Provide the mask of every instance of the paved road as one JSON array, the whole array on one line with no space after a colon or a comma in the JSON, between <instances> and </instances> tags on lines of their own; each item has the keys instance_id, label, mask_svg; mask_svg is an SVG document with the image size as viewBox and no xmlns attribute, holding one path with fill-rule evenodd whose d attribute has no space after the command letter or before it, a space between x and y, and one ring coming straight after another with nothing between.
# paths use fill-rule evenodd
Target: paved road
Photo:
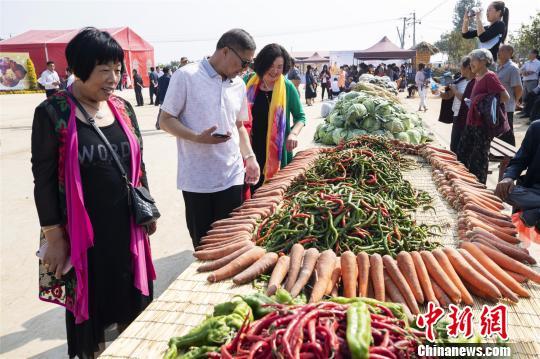
<instances>
[{"instance_id":1,"label":"paved road","mask_svg":"<svg viewBox=\"0 0 540 359\"><path fill-rule=\"evenodd\" d=\"M0 193L1 197L0 214L0 356L7 358L66 358L65 331L63 310L59 307L37 300L37 261L34 254L38 246L38 236L39 226L33 200L33 186L30 168L30 135L34 108L42 101L44 94L0 96ZM151 189L160 207L162 214L157 232L151 239L153 252L158 278L155 284L157 296L192 262L192 245L185 225L183 199L176 189L176 147L174 138L164 132L154 130L154 124L158 111L157 107L147 105L135 108L143 135L145 151L144 155ZM438 100L431 97L428 101L429 111L422 115L440 143L448 147L451 126L436 122L438 114ZM305 107L309 123L300 136L300 149L310 147L316 126L320 121L320 101L312 107ZM135 100L133 91L125 91L118 93L134 104ZM518 119L517 130L519 144L526 128ZM418 99L404 99L404 103L414 112ZM495 183L492 177L489 183Z\"/></svg>"}]
</instances>

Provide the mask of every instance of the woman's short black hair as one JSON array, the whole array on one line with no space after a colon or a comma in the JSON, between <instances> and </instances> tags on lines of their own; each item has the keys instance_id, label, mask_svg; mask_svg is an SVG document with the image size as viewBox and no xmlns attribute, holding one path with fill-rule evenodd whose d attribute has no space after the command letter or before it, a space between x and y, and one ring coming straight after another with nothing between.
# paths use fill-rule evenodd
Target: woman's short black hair
<instances>
[{"instance_id":1,"label":"woman's short black hair","mask_svg":"<svg viewBox=\"0 0 540 359\"><path fill-rule=\"evenodd\" d=\"M423 70L425 68L425 64L424 63L420 63L418 66L419 71L420 70Z\"/></svg>"},{"instance_id":2,"label":"woman's short black hair","mask_svg":"<svg viewBox=\"0 0 540 359\"><path fill-rule=\"evenodd\" d=\"M288 73L291 65L291 58L288 52L281 45L273 43L265 46L258 54L254 62L254 70L260 78L269 70L276 58L281 57L284 59L283 74Z\"/></svg>"},{"instance_id":3,"label":"woman's short black hair","mask_svg":"<svg viewBox=\"0 0 540 359\"><path fill-rule=\"evenodd\" d=\"M88 27L81 30L68 44L66 48L65 53L68 65L76 76L84 82L88 79L96 65L106 64L111 62L122 64L122 74L124 71L124 51L118 42L107 32L92 27Z\"/></svg>"}]
</instances>

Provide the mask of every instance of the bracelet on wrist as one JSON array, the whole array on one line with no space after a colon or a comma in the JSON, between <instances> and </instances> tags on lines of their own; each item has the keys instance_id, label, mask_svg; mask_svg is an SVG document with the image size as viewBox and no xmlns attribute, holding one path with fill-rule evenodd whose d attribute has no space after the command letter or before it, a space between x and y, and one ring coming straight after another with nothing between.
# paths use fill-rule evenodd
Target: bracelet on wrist
<instances>
[{"instance_id":1,"label":"bracelet on wrist","mask_svg":"<svg viewBox=\"0 0 540 359\"><path fill-rule=\"evenodd\" d=\"M62 225L59 224L55 225L45 226L41 228L43 233L45 234L46 233L58 228L61 228L61 226Z\"/></svg>"},{"instance_id":2,"label":"bracelet on wrist","mask_svg":"<svg viewBox=\"0 0 540 359\"><path fill-rule=\"evenodd\" d=\"M255 155L253 152L243 157L243 160L246 161L250 158L253 157L255 157Z\"/></svg>"}]
</instances>

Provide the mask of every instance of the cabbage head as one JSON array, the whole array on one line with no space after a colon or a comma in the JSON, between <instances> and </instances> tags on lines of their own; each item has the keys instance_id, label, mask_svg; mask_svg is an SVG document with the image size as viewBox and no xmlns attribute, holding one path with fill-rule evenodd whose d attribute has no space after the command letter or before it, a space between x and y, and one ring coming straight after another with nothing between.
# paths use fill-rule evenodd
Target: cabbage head
<instances>
[{"instance_id":1,"label":"cabbage head","mask_svg":"<svg viewBox=\"0 0 540 359\"><path fill-rule=\"evenodd\" d=\"M360 127L370 133L379 130L381 126L379 121L376 119L370 116L371 117L367 117L361 122Z\"/></svg>"},{"instance_id":2,"label":"cabbage head","mask_svg":"<svg viewBox=\"0 0 540 359\"><path fill-rule=\"evenodd\" d=\"M326 132L328 127L328 124L324 123L322 123L318 125L317 130L315 134L315 140L317 140L322 139Z\"/></svg>"},{"instance_id":3,"label":"cabbage head","mask_svg":"<svg viewBox=\"0 0 540 359\"><path fill-rule=\"evenodd\" d=\"M346 139L347 132L348 131L340 128L336 128L332 133L332 135L333 143L337 145L338 144Z\"/></svg>"},{"instance_id":4,"label":"cabbage head","mask_svg":"<svg viewBox=\"0 0 540 359\"><path fill-rule=\"evenodd\" d=\"M408 134L410 139L410 143L415 144L420 144L421 140L422 137L420 132L414 129L410 130L408 130L407 133Z\"/></svg>"},{"instance_id":5,"label":"cabbage head","mask_svg":"<svg viewBox=\"0 0 540 359\"><path fill-rule=\"evenodd\" d=\"M359 92L354 91L350 91L343 96L343 100L348 101L353 99L361 95L361 93Z\"/></svg>"},{"instance_id":6,"label":"cabbage head","mask_svg":"<svg viewBox=\"0 0 540 359\"><path fill-rule=\"evenodd\" d=\"M328 118L328 122L335 127L343 127L344 125L345 119L340 115L336 113L332 113Z\"/></svg>"},{"instance_id":7,"label":"cabbage head","mask_svg":"<svg viewBox=\"0 0 540 359\"><path fill-rule=\"evenodd\" d=\"M394 136L395 139L405 142L410 142L410 140L409 136L407 132L401 132L399 133L395 133Z\"/></svg>"},{"instance_id":8,"label":"cabbage head","mask_svg":"<svg viewBox=\"0 0 540 359\"><path fill-rule=\"evenodd\" d=\"M375 103L372 99L368 98L367 99L362 102L362 103L365 107L370 115L375 113Z\"/></svg>"},{"instance_id":9,"label":"cabbage head","mask_svg":"<svg viewBox=\"0 0 540 359\"><path fill-rule=\"evenodd\" d=\"M363 104L359 103L355 103L350 106L347 113L345 117L348 123L352 123L356 120L362 118L367 114L367 110Z\"/></svg>"},{"instance_id":10,"label":"cabbage head","mask_svg":"<svg viewBox=\"0 0 540 359\"><path fill-rule=\"evenodd\" d=\"M405 129L403 123L398 119L396 118L383 124L383 126L384 128L392 133L397 133L405 131Z\"/></svg>"}]
</instances>

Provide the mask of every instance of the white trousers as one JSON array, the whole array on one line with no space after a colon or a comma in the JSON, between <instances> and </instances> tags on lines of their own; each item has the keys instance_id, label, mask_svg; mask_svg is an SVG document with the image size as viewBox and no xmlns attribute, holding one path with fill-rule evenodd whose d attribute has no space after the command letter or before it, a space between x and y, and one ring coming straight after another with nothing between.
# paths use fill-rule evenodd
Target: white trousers
<instances>
[{"instance_id":1,"label":"white trousers","mask_svg":"<svg viewBox=\"0 0 540 359\"><path fill-rule=\"evenodd\" d=\"M427 87L425 86L421 86L418 91L420 99L419 109L423 107L426 108L427 106L426 101L427 91Z\"/></svg>"}]
</instances>

